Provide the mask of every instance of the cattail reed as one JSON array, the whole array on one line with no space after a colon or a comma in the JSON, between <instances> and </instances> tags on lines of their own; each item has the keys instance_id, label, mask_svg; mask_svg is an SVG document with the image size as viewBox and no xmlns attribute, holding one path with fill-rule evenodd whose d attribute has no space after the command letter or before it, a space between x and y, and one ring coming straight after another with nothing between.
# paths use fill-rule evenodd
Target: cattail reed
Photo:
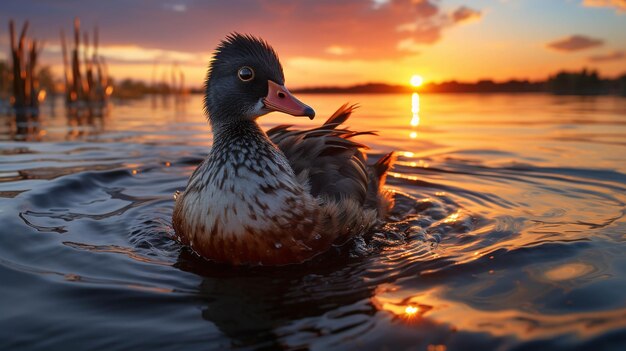
<instances>
[{"instance_id":1,"label":"cattail reed","mask_svg":"<svg viewBox=\"0 0 626 351\"><path fill-rule=\"evenodd\" d=\"M105 61L98 53L99 37L98 27L94 28L92 43L87 32L83 32L81 37L80 20L76 17L74 25L73 47L69 51L63 29L60 31L64 70L65 90L65 102L70 113L87 114L91 116L101 116L107 106L112 90Z\"/></svg>"},{"instance_id":2,"label":"cattail reed","mask_svg":"<svg viewBox=\"0 0 626 351\"><path fill-rule=\"evenodd\" d=\"M9 29L12 66L6 77L6 81L11 81L11 91L10 104L15 115L18 125L25 122L28 118L38 116L39 112L39 84L37 79L36 70L38 57L43 46L37 41L27 37L27 31L29 26L28 22L25 22L19 35L20 36L16 36L15 24L13 20L9 21ZM5 76L1 80L5 81Z\"/></svg>"}]
</instances>

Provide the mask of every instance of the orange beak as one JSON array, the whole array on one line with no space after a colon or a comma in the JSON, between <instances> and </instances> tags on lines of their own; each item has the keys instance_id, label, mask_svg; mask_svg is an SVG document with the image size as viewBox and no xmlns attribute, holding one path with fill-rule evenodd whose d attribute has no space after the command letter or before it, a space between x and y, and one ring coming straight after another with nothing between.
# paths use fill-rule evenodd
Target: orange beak
<instances>
[{"instance_id":1,"label":"orange beak","mask_svg":"<svg viewBox=\"0 0 626 351\"><path fill-rule=\"evenodd\" d=\"M312 120L315 116L315 111L310 107L300 101L291 94L286 87L269 80L268 83L268 94L263 100L265 107L270 110L283 112L295 116L307 116Z\"/></svg>"}]
</instances>

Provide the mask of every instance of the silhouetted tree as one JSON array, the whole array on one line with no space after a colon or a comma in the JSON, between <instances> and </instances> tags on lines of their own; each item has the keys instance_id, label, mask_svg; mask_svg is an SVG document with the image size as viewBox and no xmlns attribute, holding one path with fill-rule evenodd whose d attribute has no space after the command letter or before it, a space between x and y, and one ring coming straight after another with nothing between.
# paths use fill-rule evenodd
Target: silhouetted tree
<instances>
[{"instance_id":1,"label":"silhouetted tree","mask_svg":"<svg viewBox=\"0 0 626 351\"><path fill-rule=\"evenodd\" d=\"M579 72L572 72L562 71L553 76L548 79L548 86L550 91L555 94L572 95L596 95L606 93L608 89L604 86L603 81L599 78L598 71L584 69Z\"/></svg>"}]
</instances>

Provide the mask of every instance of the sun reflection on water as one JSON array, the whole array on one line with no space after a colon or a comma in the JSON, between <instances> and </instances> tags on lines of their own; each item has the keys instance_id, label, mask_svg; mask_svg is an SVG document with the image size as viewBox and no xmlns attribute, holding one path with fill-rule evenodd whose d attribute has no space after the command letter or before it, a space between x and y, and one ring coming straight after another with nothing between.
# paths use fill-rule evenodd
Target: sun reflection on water
<instances>
[{"instance_id":1,"label":"sun reflection on water","mask_svg":"<svg viewBox=\"0 0 626 351\"><path fill-rule=\"evenodd\" d=\"M399 286L389 285L377 289L371 300L374 306L379 310L391 314L393 322L412 328L416 326L433 325L447 326L448 330L460 330L484 333L499 337L510 335L525 340L540 337L548 337L565 332L574 334L584 337L589 337L603 331L607 326L614 328L623 325L623 319L626 315L624 309L617 309L600 313L596 311L575 311L562 315L543 315L527 311L518 307L513 307L501 311L485 310L481 309L470 301L466 302L451 300L450 296L455 294L442 286L425 290L419 290L403 288ZM602 323L597 322L602 319Z\"/></svg>"},{"instance_id":2,"label":"sun reflection on water","mask_svg":"<svg viewBox=\"0 0 626 351\"><path fill-rule=\"evenodd\" d=\"M387 291L374 297L372 301L378 310L385 311L394 316L394 319L400 321L404 324L414 325L421 322L425 314L431 310L432 310L432 306L419 303L416 298L411 298L399 301L395 297L391 297L397 293L401 293L400 291L394 292ZM387 293L391 293L392 296L384 296Z\"/></svg>"},{"instance_id":3,"label":"sun reflection on water","mask_svg":"<svg viewBox=\"0 0 626 351\"><path fill-rule=\"evenodd\" d=\"M410 122L410 126L414 129L408 134L411 139L417 139L417 133L416 128L420 123L420 95L416 92L412 93L411 107L412 117Z\"/></svg>"},{"instance_id":4,"label":"sun reflection on water","mask_svg":"<svg viewBox=\"0 0 626 351\"><path fill-rule=\"evenodd\" d=\"M420 97L418 93L414 92L412 95L412 102L411 106L412 118L410 124L414 127L418 126L420 122L419 111L420 113Z\"/></svg>"},{"instance_id":5,"label":"sun reflection on water","mask_svg":"<svg viewBox=\"0 0 626 351\"><path fill-rule=\"evenodd\" d=\"M458 212L453 213L444 219L444 223L454 223L458 220L460 215L460 211L456 211Z\"/></svg>"},{"instance_id":6,"label":"sun reflection on water","mask_svg":"<svg viewBox=\"0 0 626 351\"><path fill-rule=\"evenodd\" d=\"M408 316L412 316L416 314L419 310L419 307L413 306L407 306L405 309L405 314Z\"/></svg>"}]
</instances>

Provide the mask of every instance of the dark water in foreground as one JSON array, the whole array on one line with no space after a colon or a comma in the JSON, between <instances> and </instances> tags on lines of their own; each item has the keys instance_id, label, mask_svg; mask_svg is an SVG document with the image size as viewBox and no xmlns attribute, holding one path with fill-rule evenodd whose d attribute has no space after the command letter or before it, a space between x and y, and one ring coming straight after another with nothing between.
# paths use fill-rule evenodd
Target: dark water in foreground
<instances>
[{"instance_id":1,"label":"dark water in foreground","mask_svg":"<svg viewBox=\"0 0 626 351\"><path fill-rule=\"evenodd\" d=\"M363 105L348 124L356 129L378 129L380 137L365 136L360 140L371 145L372 159L392 149L400 152L399 162L387 183L398 193L397 221L346 249L301 266L276 269L236 269L202 262L168 239L174 192L184 187L191 172L206 154L211 142L198 97L192 97L184 109L151 105L150 100L115 106L108 118L86 121L49 116L29 135L10 135L5 117L0 117L0 245L0 349L258 349L487 350L624 350L626 341L626 99L607 97L580 98L539 95L427 95L419 97L401 96L302 96L323 118L348 99ZM286 122L310 127L322 123L273 114L262 119L264 127ZM16 143L11 138L31 140Z\"/></svg>"}]
</instances>

